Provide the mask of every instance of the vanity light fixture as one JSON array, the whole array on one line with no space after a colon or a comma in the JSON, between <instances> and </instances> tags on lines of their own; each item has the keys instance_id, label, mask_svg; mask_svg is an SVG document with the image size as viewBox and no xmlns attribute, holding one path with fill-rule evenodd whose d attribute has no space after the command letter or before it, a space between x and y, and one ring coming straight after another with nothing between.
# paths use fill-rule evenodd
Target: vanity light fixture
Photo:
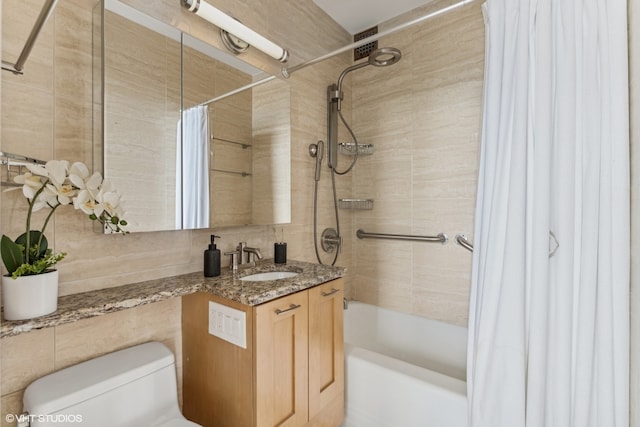
<instances>
[{"instance_id":1,"label":"vanity light fixture","mask_svg":"<svg viewBox=\"0 0 640 427\"><path fill-rule=\"evenodd\" d=\"M284 63L288 60L289 54L287 50L277 45L235 19L209 4L203 0L181 0L182 5L192 12L220 28L223 41L226 47L236 54L243 52L251 45L277 60Z\"/></svg>"}]
</instances>

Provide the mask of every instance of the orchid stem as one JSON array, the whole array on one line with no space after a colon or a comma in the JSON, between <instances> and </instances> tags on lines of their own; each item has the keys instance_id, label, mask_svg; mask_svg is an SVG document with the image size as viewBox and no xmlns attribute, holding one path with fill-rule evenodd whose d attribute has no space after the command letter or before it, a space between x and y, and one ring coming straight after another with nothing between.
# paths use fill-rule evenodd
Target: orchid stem
<instances>
[{"instance_id":1,"label":"orchid stem","mask_svg":"<svg viewBox=\"0 0 640 427\"><path fill-rule=\"evenodd\" d=\"M53 215L55 211L61 204L60 203L56 204L58 205L52 206L49 203L48 205L51 209L50 213L47 216L43 224L37 244L37 250L39 251L42 240L44 237L44 233L49 221Z\"/></svg>"},{"instance_id":2,"label":"orchid stem","mask_svg":"<svg viewBox=\"0 0 640 427\"><path fill-rule=\"evenodd\" d=\"M35 194L32 199L29 203L29 207L27 215L26 226L25 264L30 264L30 258L29 254L30 244L30 229L31 217L33 209L33 206L39 195L41 194L45 187L47 182L49 182L49 179L47 179L38 190Z\"/></svg>"}]
</instances>

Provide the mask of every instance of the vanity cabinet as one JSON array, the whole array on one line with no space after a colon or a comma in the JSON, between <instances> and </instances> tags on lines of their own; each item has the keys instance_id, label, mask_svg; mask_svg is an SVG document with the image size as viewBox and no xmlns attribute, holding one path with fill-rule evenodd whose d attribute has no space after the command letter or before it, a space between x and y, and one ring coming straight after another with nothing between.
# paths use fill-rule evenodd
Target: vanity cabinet
<instances>
[{"instance_id":1,"label":"vanity cabinet","mask_svg":"<svg viewBox=\"0 0 640 427\"><path fill-rule=\"evenodd\" d=\"M206 293L199 293L183 297L183 412L190 419L204 426L254 427L339 426L344 414L343 279L337 279L326 283L255 306L247 306ZM246 323L246 349L208 333L209 300L244 312Z\"/></svg>"}]
</instances>

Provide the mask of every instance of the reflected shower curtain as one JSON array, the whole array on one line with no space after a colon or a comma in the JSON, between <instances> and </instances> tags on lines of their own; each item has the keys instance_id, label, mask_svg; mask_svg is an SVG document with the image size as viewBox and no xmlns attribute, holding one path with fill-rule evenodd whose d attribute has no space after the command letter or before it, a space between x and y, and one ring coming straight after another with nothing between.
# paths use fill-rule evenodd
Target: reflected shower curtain
<instances>
[{"instance_id":1,"label":"reflected shower curtain","mask_svg":"<svg viewBox=\"0 0 640 427\"><path fill-rule=\"evenodd\" d=\"M207 106L195 106L182 112L182 119L178 124L178 138L176 159L176 228L181 229L208 228L210 223L209 182L209 135L208 112Z\"/></svg>"},{"instance_id":2,"label":"reflected shower curtain","mask_svg":"<svg viewBox=\"0 0 640 427\"><path fill-rule=\"evenodd\" d=\"M485 81L482 145L475 222L473 268L469 325L468 380L470 427L628 427L629 287L629 156L626 0L488 0L484 5L486 28Z\"/></svg>"}]
</instances>

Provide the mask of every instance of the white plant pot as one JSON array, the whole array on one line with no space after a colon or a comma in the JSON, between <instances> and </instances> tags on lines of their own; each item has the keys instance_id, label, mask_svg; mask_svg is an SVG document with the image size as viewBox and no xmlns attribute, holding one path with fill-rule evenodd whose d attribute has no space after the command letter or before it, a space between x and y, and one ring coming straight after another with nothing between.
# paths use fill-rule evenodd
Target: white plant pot
<instances>
[{"instance_id":1,"label":"white plant pot","mask_svg":"<svg viewBox=\"0 0 640 427\"><path fill-rule=\"evenodd\" d=\"M4 316L5 320L20 320L29 319L46 315L57 311L58 289L58 270L53 270L46 273L36 275L22 276L14 279L10 276L2 276L2 304L4 307Z\"/></svg>"}]
</instances>

